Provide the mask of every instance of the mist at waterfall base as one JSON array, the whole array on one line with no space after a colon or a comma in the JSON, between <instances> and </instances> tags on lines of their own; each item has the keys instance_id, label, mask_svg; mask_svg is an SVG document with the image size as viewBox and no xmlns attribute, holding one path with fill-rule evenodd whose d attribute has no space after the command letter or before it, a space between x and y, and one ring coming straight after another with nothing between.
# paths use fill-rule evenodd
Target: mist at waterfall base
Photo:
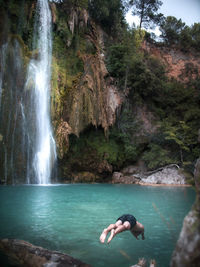
<instances>
[{"instance_id":1,"label":"mist at waterfall base","mask_svg":"<svg viewBox=\"0 0 200 267\"><path fill-rule=\"evenodd\" d=\"M158 266L167 267L169 266L170 259L182 226L183 219L190 209L195 199L195 191L189 187L155 187L131 185L85 184L76 184L72 185L63 185L41 186L37 185L11 186L0 186L0 212L1 216L0 225L0 238L13 238L25 240L39 246L50 249L63 252L90 264L95 267L121 267L130 266L138 262L138 258L144 257L148 260L152 259L156 259ZM100 243L99 237L103 229L108 225L114 222L122 213L132 213L145 227L145 240L137 240L127 231L116 236L109 245Z\"/></svg>"}]
</instances>

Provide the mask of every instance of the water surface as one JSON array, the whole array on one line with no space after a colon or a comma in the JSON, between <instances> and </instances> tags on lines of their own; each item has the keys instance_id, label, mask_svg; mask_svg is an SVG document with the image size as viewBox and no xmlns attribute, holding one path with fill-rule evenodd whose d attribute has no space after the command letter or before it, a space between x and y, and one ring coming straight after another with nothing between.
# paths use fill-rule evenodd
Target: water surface
<instances>
[{"instance_id":1,"label":"water surface","mask_svg":"<svg viewBox=\"0 0 200 267\"><path fill-rule=\"evenodd\" d=\"M119 185L97 184L90 185L84 184L77 184L75 185L33 186L0 186L0 238L13 238L22 239L37 245L50 249L64 252L87 263L95 267L127 267L137 262L139 257L144 257L148 260L154 258L160 267L168 267L172 253L181 229L183 219L190 209L195 199L195 193L192 188L182 187L157 187L130 185ZM132 213L145 227L145 240L137 240L127 231L116 236L109 245L99 243L99 237L103 229L108 225L113 222L123 213Z\"/></svg>"}]
</instances>

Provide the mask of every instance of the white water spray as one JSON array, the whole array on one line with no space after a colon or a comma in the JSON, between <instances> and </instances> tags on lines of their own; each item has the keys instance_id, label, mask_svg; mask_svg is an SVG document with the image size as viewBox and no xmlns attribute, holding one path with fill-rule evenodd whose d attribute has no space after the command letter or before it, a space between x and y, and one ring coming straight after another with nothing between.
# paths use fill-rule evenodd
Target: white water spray
<instances>
[{"instance_id":1,"label":"white water spray","mask_svg":"<svg viewBox=\"0 0 200 267\"><path fill-rule=\"evenodd\" d=\"M30 84L34 84L34 88L30 88L33 90L32 96L32 100L34 111L36 118L35 132L34 136L35 140L35 146L33 156L33 165L34 173L36 177L36 182L40 184L49 184L52 170L55 163L56 157L56 151L54 138L53 138L50 120L50 86L51 72L52 48L51 25L51 14L48 3L48 0L38 0L37 5L38 20L35 26L35 47L38 52L38 60L32 59L30 62L28 71L28 75L26 85L29 90Z\"/></svg>"}]
</instances>

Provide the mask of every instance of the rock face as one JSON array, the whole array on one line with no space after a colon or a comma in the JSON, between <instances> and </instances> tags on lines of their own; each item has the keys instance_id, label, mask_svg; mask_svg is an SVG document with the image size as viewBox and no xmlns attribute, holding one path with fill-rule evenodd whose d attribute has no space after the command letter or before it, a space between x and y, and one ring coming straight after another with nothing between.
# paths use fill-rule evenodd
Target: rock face
<instances>
[{"instance_id":1,"label":"rock face","mask_svg":"<svg viewBox=\"0 0 200 267\"><path fill-rule=\"evenodd\" d=\"M172 47L169 48L156 46L147 42L143 42L143 49L152 55L153 55L163 62L166 67L167 74L169 78L174 78L181 82L188 82L190 78L194 78L193 79L197 78L200 73L200 60L199 55L195 55L191 53L185 53L180 50L177 49Z\"/></svg>"},{"instance_id":2,"label":"rock face","mask_svg":"<svg viewBox=\"0 0 200 267\"><path fill-rule=\"evenodd\" d=\"M183 225L178 241L172 257L171 263L171 267L196 267L200 266L200 157L197 161L195 168L195 173L194 171L196 190L197 194L196 201L192 209L189 213L185 218L183 224Z\"/></svg>"},{"instance_id":3,"label":"rock face","mask_svg":"<svg viewBox=\"0 0 200 267\"><path fill-rule=\"evenodd\" d=\"M59 252L53 251L48 250L41 247L35 246L29 243L22 240L8 239L4 239L0 240L0 249L9 259L12 265L12 266L33 267L73 267L90 267L91 265L86 264L67 255Z\"/></svg>"},{"instance_id":4,"label":"rock face","mask_svg":"<svg viewBox=\"0 0 200 267\"><path fill-rule=\"evenodd\" d=\"M112 178L112 183L117 184L115 183L130 184L139 184L140 180L141 179L136 178L134 175L130 175L124 176L122 173L118 172L114 172Z\"/></svg>"},{"instance_id":5,"label":"rock face","mask_svg":"<svg viewBox=\"0 0 200 267\"><path fill-rule=\"evenodd\" d=\"M168 166L152 171L146 172L144 166L129 166L125 168L120 172L114 172L112 178L112 183L136 184L141 184L143 185L148 184L146 185L152 184L152 185L156 184L177 185L182 185L186 184L186 179L184 175L177 165L168 165Z\"/></svg>"},{"instance_id":6,"label":"rock face","mask_svg":"<svg viewBox=\"0 0 200 267\"><path fill-rule=\"evenodd\" d=\"M58 155L61 160L67 152L69 147L69 141L68 137L71 133L77 136L86 129L91 126L103 128L105 132L109 130L107 129L114 124L116 119L116 111L121 105L123 100L122 95L119 91L115 83L114 79L110 77L105 64L105 52L104 43L106 35L99 26L94 23L88 16L87 11L84 9L81 11L72 10L68 20L69 29L73 38L75 27L81 28L84 33L82 35L82 42L85 42L87 46L93 47L92 53L85 50L78 50L75 55L74 58L79 61L82 66L82 69L72 77L72 84L69 86L70 75L66 76L69 71L68 69L59 69L58 65L54 64L53 71L56 74L53 82L58 86L54 86L52 110L52 116L56 130L56 139ZM66 51L66 57L66 61L69 59ZM73 49L71 45L68 49ZM58 63L58 59L54 60ZM61 75L64 71L65 75ZM63 86L63 92L61 89Z\"/></svg>"}]
</instances>

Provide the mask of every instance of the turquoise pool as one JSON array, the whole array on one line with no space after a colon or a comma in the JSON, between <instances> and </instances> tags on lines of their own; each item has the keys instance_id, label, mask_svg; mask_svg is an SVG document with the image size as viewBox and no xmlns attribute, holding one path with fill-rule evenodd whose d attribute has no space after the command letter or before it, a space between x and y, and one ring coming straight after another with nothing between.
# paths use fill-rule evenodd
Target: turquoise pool
<instances>
[{"instance_id":1,"label":"turquoise pool","mask_svg":"<svg viewBox=\"0 0 200 267\"><path fill-rule=\"evenodd\" d=\"M72 256L90 264L95 267L128 267L137 262L139 257L144 257L148 260L154 258L160 267L168 267L172 252L174 248L182 226L183 219L190 209L195 199L195 192L193 188L183 187L158 187L131 185L87 184L75 184L71 185L30 186L0 186L0 238L13 238L22 239L37 245L50 249L64 252ZM145 227L145 240L136 240L128 231L122 233L115 237L109 245L99 243L99 237L102 230L109 224L113 222L123 213L132 213Z\"/></svg>"}]
</instances>

